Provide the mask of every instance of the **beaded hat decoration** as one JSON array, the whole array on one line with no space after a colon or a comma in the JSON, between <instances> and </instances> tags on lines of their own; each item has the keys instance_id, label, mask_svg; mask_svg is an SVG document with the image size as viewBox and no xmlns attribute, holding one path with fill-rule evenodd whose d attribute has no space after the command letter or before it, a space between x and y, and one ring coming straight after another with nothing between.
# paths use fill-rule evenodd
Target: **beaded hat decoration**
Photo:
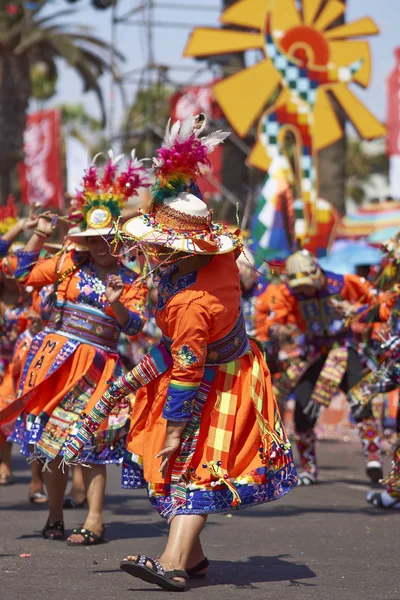
<instances>
[{"instance_id":1,"label":"beaded hat decoration","mask_svg":"<svg viewBox=\"0 0 400 600\"><path fill-rule=\"evenodd\" d=\"M78 243L85 237L96 235L111 235L116 229L121 213L129 198L137 196L140 188L149 187L148 172L140 161L135 156L135 151L133 150L125 170L119 170L118 165L123 158L123 154L114 157L113 151L109 150L108 159L101 173L96 164L96 160L101 154L96 155L91 165L85 172L82 182L82 188L71 201L71 209L69 215L70 223L79 224L81 231L68 236L69 240Z\"/></svg>"},{"instance_id":2,"label":"beaded hat decoration","mask_svg":"<svg viewBox=\"0 0 400 600\"><path fill-rule=\"evenodd\" d=\"M149 214L143 214L127 222L123 228L125 233L140 244L149 244L188 253L216 254L230 251L241 246L240 232L232 232L225 226L213 222L211 212L203 200L197 182L210 166L209 154L228 137L229 133L218 130L207 136L200 137L206 125L206 117L201 114L196 116L191 116L182 122L178 121L172 125L168 122L164 142L153 161L156 181L152 189L153 195Z\"/></svg>"},{"instance_id":3,"label":"beaded hat decoration","mask_svg":"<svg viewBox=\"0 0 400 600\"><path fill-rule=\"evenodd\" d=\"M306 250L300 250L289 256L286 262L286 271L285 278L289 286L293 288L304 285L315 286L317 282L320 279L321 271L314 257Z\"/></svg>"}]
</instances>

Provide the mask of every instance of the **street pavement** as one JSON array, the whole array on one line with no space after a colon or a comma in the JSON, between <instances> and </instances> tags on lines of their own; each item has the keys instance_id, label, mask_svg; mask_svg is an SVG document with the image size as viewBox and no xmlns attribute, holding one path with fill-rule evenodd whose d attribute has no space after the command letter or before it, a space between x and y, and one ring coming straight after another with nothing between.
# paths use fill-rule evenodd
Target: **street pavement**
<instances>
[{"instance_id":1,"label":"street pavement","mask_svg":"<svg viewBox=\"0 0 400 600\"><path fill-rule=\"evenodd\" d=\"M207 580L191 584L189 594L192 599L221 600L398 600L400 596L399 560L400 546L400 512L380 511L366 504L364 498L368 487L364 474L363 460L357 442L325 442L319 444L321 482L318 486L298 488L277 502L229 515L218 515L210 518L202 539L212 566ZM120 572L118 564L125 555L139 553L157 556L166 540L166 526L149 504L144 490L130 492L119 489L119 467L110 467L105 514L108 543L90 548L72 548L61 542L41 539L40 531L46 520L46 509L30 506L27 500L29 472L23 459L15 455L16 484L0 488L0 600L135 600L149 600L171 595ZM70 530L83 522L85 510L65 511L66 527Z\"/></svg>"}]
</instances>

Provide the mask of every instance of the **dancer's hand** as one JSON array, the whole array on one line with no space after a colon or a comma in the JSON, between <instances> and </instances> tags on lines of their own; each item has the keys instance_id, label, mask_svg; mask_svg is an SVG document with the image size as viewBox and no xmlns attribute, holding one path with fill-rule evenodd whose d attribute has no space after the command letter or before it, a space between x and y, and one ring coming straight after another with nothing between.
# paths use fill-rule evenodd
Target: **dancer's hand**
<instances>
[{"instance_id":1,"label":"dancer's hand","mask_svg":"<svg viewBox=\"0 0 400 600\"><path fill-rule=\"evenodd\" d=\"M124 283L121 277L116 275L110 275L107 280L107 283L105 293L107 299L110 304L117 302L120 298L124 289Z\"/></svg>"},{"instance_id":2,"label":"dancer's hand","mask_svg":"<svg viewBox=\"0 0 400 600\"><path fill-rule=\"evenodd\" d=\"M340 300L333 298L329 302L330 305L335 308L336 312L343 316L349 317L357 313L357 307L352 304L346 300Z\"/></svg>"},{"instance_id":3,"label":"dancer's hand","mask_svg":"<svg viewBox=\"0 0 400 600\"><path fill-rule=\"evenodd\" d=\"M160 453L157 454L156 458L162 458L161 463L159 468L159 472L161 472L164 479L165 479L169 466L169 462L171 458L179 448L181 443L181 438L180 434L175 433L167 435L163 448Z\"/></svg>"},{"instance_id":4,"label":"dancer's hand","mask_svg":"<svg viewBox=\"0 0 400 600\"><path fill-rule=\"evenodd\" d=\"M38 225L39 217L36 213L35 215L36 210L41 206L36 203L35 204L31 206L29 214L29 216L23 219L22 220L22 227L23 231L25 231L33 229L37 227Z\"/></svg>"},{"instance_id":5,"label":"dancer's hand","mask_svg":"<svg viewBox=\"0 0 400 600\"><path fill-rule=\"evenodd\" d=\"M37 224L37 230L43 233L47 238L51 235L57 224L58 220L57 215L55 215L49 211L47 211L39 216Z\"/></svg>"}]
</instances>

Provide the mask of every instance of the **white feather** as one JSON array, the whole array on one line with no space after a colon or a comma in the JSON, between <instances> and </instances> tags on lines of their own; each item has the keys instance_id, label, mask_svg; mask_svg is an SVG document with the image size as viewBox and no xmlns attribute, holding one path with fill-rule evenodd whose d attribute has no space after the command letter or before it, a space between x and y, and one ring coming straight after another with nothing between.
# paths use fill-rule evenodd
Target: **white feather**
<instances>
[{"instance_id":1,"label":"white feather","mask_svg":"<svg viewBox=\"0 0 400 600\"><path fill-rule=\"evenodd\" d=\"M204 118L203 119L201 126L196 129L195 133L196 137L200 137L199 136L203 131L205 128L207 124L207 119L203 113L201 113Z\"/></svg>"},{"instance_id":2,"label":"white feather","mask_svg":"<svg viewBox=\"0 0 400 600\"><path fill-rule=\"evenodd\" d=\"M169 147L173 146L178 136L181 126L181 125L180 121L176 121L173 125L170 131Z\"/></svg>"},{"instance_id":3,"label":"white feather","mask_svg":"<svg viewBox=\"0 0 400 600\"><path fill-rule=\"evenodd\" d=\"M230 134L230 132L225 132L221 130L212 133L208 136L201 139L202 144L207 147L209 154L215 149L215 147L224 142L224 141Z\"/></svg>"},{"instance_id":4,"label":"white feather","mask_svg":"<svg viewBox=\"0 0 400 600\"><path fill-rule=\"evenodd\" d=\"M193 133L193 131L195 123L195 117L193 116L189 116L183 121L181 125L180 130L178 137L179 142L183 142L187 140Z\"/></svg>"},{"instance_id":5,"label":"white feather","mask_svg":"<svg viewBox=\"0 0 400 600\"><path fill-rule=\"evenodd\" d=\"M167 144L169 139L170 129L171 119L170 117L167 123L165 131L164 140L165 144Z\"/></svg>"},{"instance_id":6,"label":"white feather","mask_svg":"<svg viewBox=\"0 0 400 600\"><path fill-rule=\"evenodd\" d=\"M100 152L96 154L92 160L91 165L95 165L96 162L99 157L103 155L103 154L104 153Z\"/></svg>"},{"instance_id":7,"label":"white feather","mask_svg":"<svg viewBox=\"0 0 400 600\"><path fill-rule=\"evenodd\" d=\"M111 149L108 151L108 155L112 162L112 165L116 165L124 158L124 154L117 155L114 159L114 153L112 149Z\"/></svg>"}]
</instances>

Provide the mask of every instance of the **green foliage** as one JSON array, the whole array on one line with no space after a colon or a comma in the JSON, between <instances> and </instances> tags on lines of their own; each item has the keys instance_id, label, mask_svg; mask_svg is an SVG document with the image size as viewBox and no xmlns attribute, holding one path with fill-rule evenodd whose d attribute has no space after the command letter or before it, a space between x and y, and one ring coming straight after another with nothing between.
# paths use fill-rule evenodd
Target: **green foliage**
<instances>
[{"instance_id":1,"label":"green foliage","mask_svg":"<svg viewBox=\"0 0 400 600\"><path fill-rule=\"evenodd\" d=\"M91 34L89 28L79 25L72 25L62 20L75 13L74 9L63 9L45 16L39 14L45 5L50 3L46 0L38 0L34 2L12 0L8 2L0 1L0 55L2 60L16 61L25 59L29 61L32 83L31 94L42 99L47 99L55 90L55 84L60 66L59 59L75 70L82 81L84 92L93 91L96 95L100 106L103 125L106 119L103 95L99 83L99 78L107 71L112 71L114 67L110 59L111 47L107 42ZM120 61L124 58L114 51L114 60ZM50 81L45 82L44 64ZM0 85L2 76L0 68Z\"/></svg>"},{"instance_id":2,"label":"green foliage","mask_svg":"<svg viewBox=\"0 0 400 600\"><path fill-rule=\"evenodd\" d=\"M57 73L53 76L46 63L42 61L43 62L38 62L31 67L30 71L32 91L32 97L39 101L44 101L48 100L55 95L57 82L58 78Z\"/></svg>"},{"instance_id":3,"label":"green foliage","mask_svg":"<svg viewBox=\"0 0 400 600\"><path fill-rule=\"evenodd\" d=\"M132 148L136 148L138 156L146 157L154 155L156 150L160 145L164 132L165 126L169 118L170 112L170 107L169 102L173 92L171 88L164 84L160 83L155 83L146 88L139 89L133 104L128 110L124 119L123 126L124 139L123 148L124 152L129 152Z\"/></svg>"}]
</instances>

